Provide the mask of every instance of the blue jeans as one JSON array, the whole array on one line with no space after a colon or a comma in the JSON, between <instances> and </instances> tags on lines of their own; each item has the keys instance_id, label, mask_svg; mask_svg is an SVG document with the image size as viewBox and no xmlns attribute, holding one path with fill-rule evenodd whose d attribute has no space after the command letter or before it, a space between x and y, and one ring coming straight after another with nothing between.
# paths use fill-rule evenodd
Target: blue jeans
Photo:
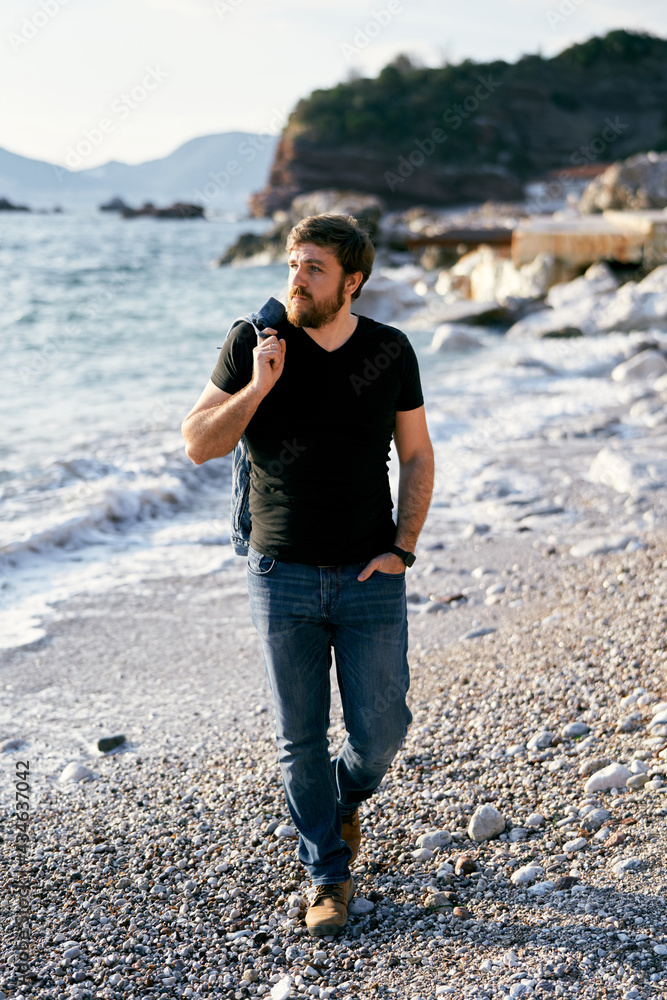
<instances>
[{"instance_id":1,"label":"blue jeans","mask_svg":"<svg viewBox=\"0 0 667 1000\"><path fill-rule=\"evenodd\" d=\"M350 849L341 838L342 817L350 815L377 788L404 739L412 717L405 700L410 681L407 659L407 618L404 574L373 573L364 583L355 579L365 564L322 567L276 561L249 548L248 581L252 619L259 635L276 710L276 731L282 775L289 811L300 834L299 857L315 884L339 883L349 878ZM330 760L327 735L330 711L331 648L334 652L347 736L336 759Z\"/></svg>"}]
</instances>

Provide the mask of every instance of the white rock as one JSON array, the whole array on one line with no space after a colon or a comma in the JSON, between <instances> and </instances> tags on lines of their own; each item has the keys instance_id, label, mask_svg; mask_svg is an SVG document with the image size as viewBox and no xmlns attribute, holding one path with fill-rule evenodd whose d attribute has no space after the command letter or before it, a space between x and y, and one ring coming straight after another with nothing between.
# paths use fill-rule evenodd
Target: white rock
<instances>
[{"instance_id":1,"label":"white rock","mask_svg":"<svg viewBox=\"0 0 667 1000\"><path fill-rule=\"evenodd\" d=\"M436 830L434 831L429 831L419 836L417 840L417 847L432 850L437 847L443 847L449 845L452 841L452 836L447 830Z\"/></svg>"},{"instance_id":2,"label":"white rock","mask_svg":"<svg viewBox=\"0 0 667 1000\"><path fill-rule=\"evenodd\" d=\"M538 865L527 864L514 871L510 877L511 881L514 885L526 885L536 881L538 877L544 874L544 868Z\"/></svg>"},{"instance_id":3,"label":"white rock","mask_svg":"<svg viewBox=\"0 0 667 1000\"><path fill-rule=\"evenodd\" d=\"M468 328L465 324L446 323L438 326L435 330L431 344L432 349L439 352L458 351L476 349L483 346L480 340L468 332Z\"/></svg>"},{"instance_id":4,"label":"white rock","mask_svg":"<svg viewBox=\"0 0 667 1000\"><path fill-rule=\"evenodd\" d=\"M536 812L528 816L524 823L527 828L535 828L540 827L545 825L545 819L540 813Z\"/></svg>"},{"instance_id":5,"label":"white rock","mask_svg":"<svg viewBox=\"0 0 667 1000\"><path fill-rule=\"evenodd\" d=\"M296 838L298 835L296 830L293 826L285 824L281 824L274 830L274 836L278 839L283 839L287 838L292 839Z\"/></svg>"},{"instance_id":6,"label":"white rock","mask_svg":"<svg viewBox=\"0 0 667 1000\"><path fill-rule=\"evenodd\" d=\"M623 788L632 774L628 767L619 763L613 763L608 766L592 774L588 779L584 787L585 792L592 792L609 790L613 788Z\"/></svg>"},{"instance_id":7,"label":"white rock","mask_svg":"<svg viewBox=\"0 0 667 1000\"><path fill-rule=\"evenodd\" d=\"M656 378L667 373L667 360L660 352L652 349L648 349L641 352L630 359L617 365L612 372L612 380L619 382L642 378Z\"/></svg>"},{"instance_id":8,"label":"white rock","mask_svg":"<svg viewBox=\"0 0 667 1000\"><path fill-rule=\"evenodd\" d=\"M633 440L626 442L619 441L608 444L600 451L591 464L588 474L590 480L610 487L620 493L636 494L645 490L661 488L667 485L667 459L660 452L656 453L655 443Z\"/></svg>"},{"instance_id":9,"label":"white rock","mask_svg":"<svg viewBox=\"0 0 667 1000\"><path fill-rule=\"evenodd\" d=\"M505 751L505 755L512 757L522 753L526 751L526 747L525 744L519 743L515 743L508 746Z\"/></svg>"},{"instance_id":10,"label":"white rock","mask_svg":"<svg viewBox=\"0 0 667 1000\"><path fill-rule=\"evenodd\" d=\"M291 976L287 975L274 985L270 992L271 1000L289 1000L292 984L292 980Z\"/></svg>"},{"instance_id":11,"label":"white rock","mask_svg":"<svg viewBox=\"0 0 667 1000\"><path fill-rule=\"evenodd\" d=\"M641 859L634 857L629 857L621 860L614 864L612 867L613 872L617 874L623 874L629 871L637 870L641 863Z\"/></svg>"},{"instance_id":12,"label":"white rock","mask_svg":"<svg viewBox=\"0 0 667 1000\"><path fill-rule=\"evenodd\" d=\"M570 305L580 299L615 291L618 287L618 280L609 266L603 262L599 262L590 266L583 275L568 282L559 283L551 287L546 297L546 304L555 309Z\"/></svg>"},{"instance_id":13,"label":"white rock","mask_svg":"<svg viewBox=\"0 0 667 1000\"><path fill-rule=\"evenodd\" d=\"M619 534L614 534L607 536L596 536L576 544L570 548L570 554L576 558L584 558L596 554L602 554L624 550L631 540L630 536Z\"/></svg>"},{"instance_id":14,"label":"white rock","mask_svg":"<svg viewBox=\"0 0 667 1000\"><path fill-rule=\"evenodd\" d=\"M445 877L454 874L454 866L447 862L444 862L438 869L436 873L436 877Z\"/></svg>"},{"instance_id":15,"label":"white rock","mask_svg":"<svg viewBox=\"0 0 667 1000\"><path fill-rule=\"evenodd\" d=\"M582 838L576 838L563 844L562 849L564 853L575 853L581 850L586 846L588 842L586 838L580 837Z\"/></svg>"},{"instance_id":16,"label":"white rock","mask_svg":"<svg viewBox=\"0 0 667 1000\"><path fill-rule=\"evenodd\" d=\"M510 949L502 955L501 959L503 964L507 967L517 967L521 964L517 955L514 951Z\"/></svg>"},{"instance_id":17,"label":"white rock","mask_svg":"<svg viewBox=\"0 0 667 1000\"><path fill-rule=\"evenodd\" d=\"M548 731L544 730L536 733L531 737L527 744L527 750L544 749L550 747L553 741L553 734Z\"/></svg>"},{"instance_id":18,"label":"white rock","mask_svg":"<svg viewBox=\"0 0 667 1000\"><path fill-rule=\"evenodd\" d=\"M555 889L555 883L550 880L544 880L546 881L538 882L527 889L527 891L530 895L537 896L544 896Z\"/></svg>"},{"instance_id":19,"label":"white rock","mask_svg":"<svg viewBox=\"0 0 667 1000\"><path fill-rule=\"evenodd\" d=\"M64 782L75 782L87 780L93 777L93 772L83 764L74 762L70 762L64 769L59 777L59 781Z\"/></svg>"},{"instance_id":20,"label":"white rock","mask_svg":"<svg viewBox=\"0 0 667 1000\"><path fill-rule=\"evenodd\" d=\"M432 859L434 855L432 851L426 848L421 848L411 852L412 857L420 861L424 861Z\"/></svg>"},{"instance_id":21,"label":"white rock","mask_svg":"<svg viewBox=\"0 0 667 1000\"><path fill-rule=\"evenodd\" d=\"M651 729L655 726L662 725L667 723L667 711L662 711L655 714L654 715L650 723L648 728Z\"/></svg>"},{"instance_id":22,"label":"white rock","mask_svg":"<svg viewBox=\"0 0 667 1000\"><path fill-rule=\"evenodd\" d=\"M634 759L630 765L630 769L633 775L642 774L646 774L649 769L648 765L644 760L638 759Z\"/></svg>"},{"instance_id":23,"label":"white rock","mask_svg":"<svg viewBox=\"0 0 667 1000\"><path fill-rule=\"evenodd\" d=\"M350 903L348 907L348 912L354 915L361 915L369 913L374 909L374 903L365 897L355 897Z\"/></svg>"},{"instance_id":24,"label":"white rock","mask_svg":"<svg viewBox=\"0 0 667 1000\"><path fill-rule=\"evenodd\" d=\"M650 781L648 774L644 773L638 773L633 775L626 781L626 787L632 790L638 790L645 786Z\"/></svg>"},{"instance_id":25,"label":"white rock","mask_svg":"<svg viewBox=\"0 0 667 1000\"><path fill-rule=\"evenodd\" d=\"M565 726L562 731L562 735L566 738L575 738L590 733L590 728L586 723L579 721L575 721Z\"/></svg>"},{"instance_id":26,"label":"white rock","mask_svg":"<svg viewBox=\"0 0 667 1000\"><path fill-rule=\"evenodd\" d=\"M527 830L520 827L516 827L511 830L509 834L509 839L511 843L516 843L526 838L527 834Z\"/></svg>"},{"instance_id":27,"label":"white rock","mask_svg":"<svg viewBox=\"0 0 667 1000\"><path fill-rule=\"evenodd\" d=\"M81 952L78 944L77 944L65 949L63 952L63 957L66 961L70 961L80 956Z\"/></svg>"},{"instance_id":28,"label":"white rock","mask_svg":"<svg viewBox=\"0 0 667 1000\"><path fill-rule=\"evenodd\" d=\"M653 950L655 954L663 956L667 954L667 945L658 943L653 945Z\"/></svg>"},{"instance_id":29,"label":"white rock","mask_svg":"<svg viewBox=\"0 0 667 1000\"><path fill-rule=\"evenodd\" d=\"M361 310L361 314L376 317L379 322L388 323L401 319L423 303L423 299L415 292L412 286L395 277L389 269L381 269L376 273L375 271L362 291L357 303Z\"/></svg>"},{"instance_id":30,"label":"white rock","mask_svg":"<svg viewBox=\"0 0 667 1000\"><path fill-rule=\"evenodd\" d=\"M478 842L485 841L499 835L504 832L505 826L505 820L501 813L494 807L488 804L482 804L474 812L469 822L468 829L468 835L474 840Z\"/></svg>"}]
</instances>

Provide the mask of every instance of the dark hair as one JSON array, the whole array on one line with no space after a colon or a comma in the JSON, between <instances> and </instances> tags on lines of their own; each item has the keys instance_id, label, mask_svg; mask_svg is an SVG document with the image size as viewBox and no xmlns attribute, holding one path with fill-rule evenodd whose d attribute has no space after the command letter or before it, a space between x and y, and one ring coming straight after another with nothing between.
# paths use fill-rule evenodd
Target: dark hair
<instances>
[{"instance_id":1,"label":"dark hair","mask_svg":"<svg viewBox=\"0 0 667 1000\"><path fill-rule=\"evenodd\" d=\"M291 229L287 239L286 248L289 253L298 244L309 243L331 250L347 275L362 271L362 281L352 295L352 299L358 298L364 285L371 275L375 254L375 249L367 232L354 217L331 214L323 214L305 218Z\"/></svg>"}]
</instances>

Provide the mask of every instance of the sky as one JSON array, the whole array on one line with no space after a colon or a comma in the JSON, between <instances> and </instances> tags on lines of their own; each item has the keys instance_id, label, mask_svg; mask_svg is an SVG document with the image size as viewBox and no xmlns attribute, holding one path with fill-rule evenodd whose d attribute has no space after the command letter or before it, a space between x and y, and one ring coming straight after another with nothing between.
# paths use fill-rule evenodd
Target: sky
<instances>
[{"instance_id":1,"label":"sky","mask_svg":"<svg viewBox=\"0 0 667 1000\"><path fill-rule=\"evenodd\" d=\"M279 132L291 108L314 89L331 87L354 72L373 76L400 51L408 53L426 65L499 58L511 61L526 53L555 54L572 43L622 26L667 37L667 3L663 0L521 0L374 0L129 0L2 0L0 11L0 93L4 94L0 123L0 147L27 156L83 170L114 159L133 164L166 155L190 138L225 131Z\"/></svg>"}]
</instances>

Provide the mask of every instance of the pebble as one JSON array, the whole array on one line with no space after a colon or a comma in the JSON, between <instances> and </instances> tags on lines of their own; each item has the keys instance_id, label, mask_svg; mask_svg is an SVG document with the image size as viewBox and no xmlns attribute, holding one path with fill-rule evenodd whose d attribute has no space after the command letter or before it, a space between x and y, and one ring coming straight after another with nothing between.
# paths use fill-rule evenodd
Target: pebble
<instances>
[{"instance_id":1,"label":"pebble","mask_svg":"<svg viewBox=\"0 0 667 1000\"><path fill-rule=\"evenodd\" d=\"M544 730L536 733L530 738L527 744L527 750L545 749L552 746L554 736L551 732Z\"/></svg>"},{"instance_id":2,"label":"pebble","mask_svg":"<svg viewBox=\"0 0 667 1000\"><path fill-rule=\"evenodd\" d=\"M292 986L292 980L291 976L286 976L273 986L270 993L271 1000L289 1000Z\"/></svg>"},{"instance_id":3,"label":"pebble","mask_svg":"<svg viewBox=\"0 0 667 1000\"><path fill-rule=\"evenodd\" d=\"M538 828L544 826L546 821L544 817L541 813L537 812L529 815L525 821L525 828Z\"/></svg>"},{"instance_id":4,"label":"pebble","mask_svg":"<svg viewBox=\"0 0 667 1000\"><path fill-rule=\"evenodd\" d=\"M645 773L641 773L637 774L632 774L627 780L626 787L632 790L638 790L644 787L649 781L649 775Z\"/></svg>"},{"instance_id":5,"label":"pebble","mask_svg":"<svg viewBox=\"0 0 667 1000\"><path fill-rule=\"evenodd\" d=\"M6 740L0 744L0 752L4 752L18 749L23 746L25 741L21 738L11 738Z\"/></svg>"},{"instance_id":6,"label":"pebble","mask_svg":"<svg viewBox=\"0 0 667 1000\"><path fill-rule=\"evenodd\" d=\"M555 889L555 883L549 879L541 882L537 882L526 890L531 895L540 897L548 894Z\"/></svg>"},{"instance_id":7,"label":"pebble","mask_svg":"<svg viewBox=\"0 0 667 1000\"><path fill-rule=\"evenodd\" d=\"M281 824L274 829L274 836L278 839L296 839L298 835L295 827L285 824Z\"/></svg>"},{"instance_id":8,"label":"pebble","mask_svg":"<svg viewBox=\"0 0 667 1000\"><path fill-rule=\"evenodd\" d=\"M64 783L71 782L78 782L87 780L93 778L93 772L83 764L75 762L71 762L65 767L61 773L59 780Z\"/></svg>"},{"instance_id":9,"label":"pebble","mask_svg":"<svg viewBox=\"0 0 667 1000\"><path fill-rule=\"evenodd\" d=\"M617 874L623 874L637 869L641 864L641 859L634 857L629 857L616 862L612 867L613 872Z\"/></svg>"},{"instance_id":10,"label":"pebble","mask_svg":"<svg viewBox=\"0 0 667 1000\"><path fill-rule=\"evenodd\" d=\"M580 776L585 777L594 773L600 771L608 766L612 763L607 757L600 757L598 758L590 758L583 761L579 768L579 772Z\"/></svg>"},{"instance_id":11,"label":"pebble","mask_svg":"<svg viewBox=\"0 0 667 1000\"><path fill-rule=\"evenodd\" d=\"M574 853L578 852L588 845L586 838L581 837L567 842L562 845L562 850L566 853Z\"/></svg>"},{"instance_id":12,"label":"pebble","mask_svg":"<svg viewBox=\"0 0 667 1000\"><path fill-rule=\"evenodd\" d=\"M434 852L425 847L424 848L420 848L411 852L413 858L419 861L426 861L431 860L434 856Z\"/></svg>"},{"instance_id":13,"label":"pebble","mask_svg":"<svg viewBox=\"0 0 667 1000\"><path fill-rule=\"evenodd\" d=\"M587 734L590 732L590 728L586 723L579 721L575 721L565 726L562 730L562 736L568 739L573 739Z\"/></svg>"},{"instance_id":14,"label":"pebble","mask_svg":"<svg viewBox=\"0 0 667 1000\"><path fill-rule=\"evenodd\" d=\"M431 850L449 845L452 841L452 835L446 830L435 830L423 834L419 836L416 842L418 848L426 848Z\"/></svg>"},{"instance_id":15,"label":"pebble","mask_svg":"<svg viewBox=\"0 0 667 1000\"><path fill-rule=\"evenodd\" d=\"M504 832L506 823L505 819L499 810L489 804L483 804L474 811L468 826L468 834L474 841L479 842L491 839Z\"/></svg>"},{"instance_id":16,"label":"pebble","mask_svg":"<svg viewBox=\"0 0 667 1000\"><path fill-rule=\"evenodd\" d=\"M597 831L611 818L611 814L607 809L601 808L592 808L583 818L580 825L585 829L589 831Z\"/></svg>"},{"instance_id":17,"label":"pebble","mask_svg":"<svg viewBox=\"0 0 667 1000\"><path fill-rule=\"evenodd\" d=\"M349 912L354 915L362 915L372 912L376 905L370 900L364 897L355 897L350 903L348 907Z\"/></svg>"},{"instance_id":18,"label":"pebble","mask_svg":"<svg viewBox=\"0 0 667 1000\"><path fill-rule=\"evenodd\" d=\"M588 779L584 787L584 792L590 792L610 790L613 788L619 789L625 786L632 773L629 768L619 763L611 763L611 764L592 774Z\"/></svg>"},{"instance_id":19,"label":"pebble","mask_svg":"<svg viewBox=\"0 0 667 1000\"><path fill-rule=\"evenodd\" d=\"M544 874L544 868L538 865L532 865L528 865L522 866L512 873L510 880L515 885L520 885L529 884L536 881L540 876Z\"/></svg>"}]
</instances>

